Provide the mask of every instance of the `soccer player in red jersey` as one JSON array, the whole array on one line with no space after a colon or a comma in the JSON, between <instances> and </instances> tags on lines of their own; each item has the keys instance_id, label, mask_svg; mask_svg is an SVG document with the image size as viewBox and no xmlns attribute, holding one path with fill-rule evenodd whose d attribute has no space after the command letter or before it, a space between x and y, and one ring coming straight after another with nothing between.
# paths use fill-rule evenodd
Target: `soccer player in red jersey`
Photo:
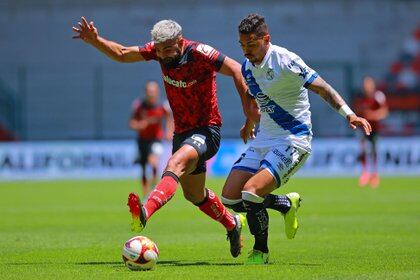
<instances>
[{"instance_id":1,"label":"soccer player in red jersey","mask_svg":"<svg viewBox=\"0 0 420 280\"><path fill-rule=\"evenodd\" d=\"M142 180L143 196L146 197L149 193L150 189L150 185L155 185L157 181L157 175L159 160L159 156L163 153L163 148L160 142L166 133L166 139L171 141L173 132L173 121L170 108L167 103L159 104L159 86L157 82L153 81L148 81L145 86L145 97L138 97L133 103L133 112L129 122L130 128L137 132L137 141L139 156L136 162L140 164L142 172ZM147 177L147 165L151 166L152 170L152 178L150 181ZM165 119L166 123L166 130L164 131L162 123Z\"/></svg>"},{"instance_id":2,"label":"soccer player in red jersey","mask_svg":"<svg viewBox=\"0 0 420 280\"><path fill-rule=\"evenodd\" d=\"M370 135L361 135L361 153L360 158L362 165L362 171L359 181L359 186L365 186L369 183L371 187L375 188L379 186L379 176L377 168L377 143L378 131L380 128L380 121L385 118L386 118L389 112L384 92L377 90L375 81L372 77L366 76L363 81L363 90L364 94L362 98L356 99L355 103L356 113L368 120L372 127L372 131ZM367 146L367 141L369 144L369 149Z\"/></svg>"},{"instance_id":3,"label":"soccer player in red jersey","mask_svg":"<svg viewBox=\"0 0 420 280\"><path fill-rule=\"evenodd\" d=\"M247 96L247 88L241 74L241 65L210 46L184 38L179 24L171 20L163 20L156 23L151 31L152 41L140 47L136 46L127 47L99 36L98 31L93 22L88 22L83 16L81 20L73 30L76 34L73 38L83 40L116 61L125 63L152 60L157 60L160 64L167 97L173 112L175 127L172 154L163 173L161 180L150 194L146 202L142 205L137 194L130 193L128 203L132 217L132 231L140 231L145 227L146 223L155 212L171 199L175 192L179 181L186 199L195 205L208 216L222 224L226 228L232 256L236 257L240 254L241 248L240 234L245 218L240 215L232 215L210 189L205 187L206 161L215 155L219 148L221 119L218 107L216 93L216 72L232 77L241 99L242 106L246 116L252 118L249 111L251 98Z\"/></svg>"}]
</instances>

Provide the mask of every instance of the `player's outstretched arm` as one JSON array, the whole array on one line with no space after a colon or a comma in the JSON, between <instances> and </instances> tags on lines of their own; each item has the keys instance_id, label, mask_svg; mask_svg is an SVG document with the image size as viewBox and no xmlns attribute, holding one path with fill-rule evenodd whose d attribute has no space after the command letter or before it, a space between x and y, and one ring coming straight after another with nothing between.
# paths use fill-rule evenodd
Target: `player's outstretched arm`
<instances>
[{"instance_id":1,"label":"player's outstretched arm","mask_svg":"<svg viewBox=\"0 0 420 280\"><path fill-rule=\"evenodd\" d=\"M356 129L357 127L361 127L364 131L366 135L370 135L372 130L369 122L365 119L357 116L349 107L337 91L324 80L319 76L307 87L319 95L329 104L348 120L349 125L352 129Z\"/></svg>"},{"instance_id":2,"label":"player's outstretched arm","mask_svg":"<svg viewBox=\"0 0 420 280\"><path fill-rule=\"evenodd\" d=\"M78 22L78 27L73 27L72 29L77 34L73 36L73 39L80 39L89 44L93 46L100 51L112 59L119 62L126 63L141 61L145 60L140 54L138 46L127 47L115 42L107 40L99 36L99 33L97 29L94 25L93 21L89 22L83 17L82 17L80 22Z\"/></svg>"},{"instance_id":3,"label":"player's outstretched arm","mask_svg":"<svg viewBox=\"0 0 420 280\"><path fill-rule=\"evenodd\" d=\"M252 119L258 123L259 115L255 114L255 110L253 110L252 98L248 93L248 89L242 76L241 71L241 65L237 62L229 57L225 57L224 61L218 73L232 77L236 88L241 100L243 111L246 117Z\"/></svg>"}]
</instances>

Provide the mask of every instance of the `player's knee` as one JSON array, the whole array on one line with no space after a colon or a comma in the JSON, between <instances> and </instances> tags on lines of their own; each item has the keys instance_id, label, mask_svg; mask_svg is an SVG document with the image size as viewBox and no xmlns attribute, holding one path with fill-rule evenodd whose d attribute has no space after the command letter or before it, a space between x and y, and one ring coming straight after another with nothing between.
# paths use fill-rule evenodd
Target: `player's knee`
<instances>
[{"instance_id":1,"label":"player's knee","mask_svg":"<svg viewBox=\"0 0 420 280\"><path fill-rule=\"evenodd\" d=\"M167 165L166 170L171 172L175 174L179 177L185 172L186 166L186 162L181 157L177 156L172 156L169 160Z\"/></svg>"},{"instance_id":2,"label":"player's knee","mask_svg":"<svg viewBox=\"0 0 420 280\"><path fill-rule=\"evenodd\" d=\"M246 210L243 205L243 202L241 198L237 199L229 199L225 197L222 194L221 199L221 201L225 207L231 209L236 212L246 212Z\"/></svg>"},{"instance_id":3,"label":"player's knee","mask_svg":"<svg viewBox=\"0 0 420 280\"><path fill-rule=\"evenodd\" d=\"M258 189L258 185L254 182L249 182L249 181L244 185L243 190L244 191L250 193L256 194Z\"/></svg>"}]
</instances>

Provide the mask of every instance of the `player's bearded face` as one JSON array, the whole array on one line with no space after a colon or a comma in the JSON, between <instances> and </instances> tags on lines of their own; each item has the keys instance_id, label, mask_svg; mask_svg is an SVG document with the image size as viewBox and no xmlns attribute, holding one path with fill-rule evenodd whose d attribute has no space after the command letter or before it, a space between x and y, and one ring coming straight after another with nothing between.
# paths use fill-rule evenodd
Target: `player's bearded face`
<instances>
[{"instance_id":1,"label":"player's bearded face","mask_svg":"<svg viewBox=\"0 0 420 280\"><path fill-rule=\"evenodd\" d=\"M181 58L182 50L182 39L177 39L173 40L169 40L162 43L159 43L155 45L157 57L162 64L169 68L173 68L173 67L177 66Z\"/></svg>"},{"instance_id":2,"label":"player's bearded face","mask_svg":"<svg viewBox=\"0 0 420 280\"><path fill-rule=\"evenodd\" d=\"M269 35L261 36L260 37L253 33L249 34L240 34L239 42L243 52L244 56L249 59L250 62L258 64L261 63L268 49L269 45L270 37Z\"/></svg>"}]
</instances>

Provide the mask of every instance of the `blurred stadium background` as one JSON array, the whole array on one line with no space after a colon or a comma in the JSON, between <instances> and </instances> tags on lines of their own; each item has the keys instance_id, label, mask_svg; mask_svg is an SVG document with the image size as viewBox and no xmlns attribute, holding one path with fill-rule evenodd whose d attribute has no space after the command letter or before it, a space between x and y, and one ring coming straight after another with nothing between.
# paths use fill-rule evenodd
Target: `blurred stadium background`
<instances>
[{"instance_id":1,"label":"blurred stadium background","mask_svg":"<svg viewBox=\"0 0 420 280\"><path fill-rule=\"evenodd\" d=\"M391 114L383 122L379 143L379 167L382 175L397 177L386 180L377 191L378 196L364 193L359 196L357 187L359 145L355 133L348 128L344 120L316 95L310 94L314 136L313 155L297 176L336 178L330 181L323 179L291 181L291 189L319 188L322 193L307 191L320 200L311 210L323 209L318 216L311 216L308 209L307 225L318 226L323 215L336 218L339 228L336 237L352 231L361 220L353 216L350 223L340 220L354 204L346 204L350 197L356 201L357 209L368 217L361 228L369 228L369 234L354 243L354 257L370 243L369 251L376 257L372 267L398 270L398 259L389 266L383 262L389 255L382 246L391 246L393 254L404 254L407 274L378 274L376 279L414 279L419 276L419 244L414 235L419 230L420 146L420 0L318 0L282 1L216 0L210 1L112 0L0 0L0 142L0 220L0 227L4 234L0 246L10 264L21 261L19 254L26 248L8 249L10 242L20 243L26 237L21 234L27 230L36 238L31 251L39 250L41 255L29 253L22 259L30 265L45 258L52 264L57 258L42 250L57 231L68 237L57 224L65 223L64 228L77 231L71 237L87 251L77 251L71 261L95 264L89 256L89 250L101 250L100 241L108 248L96 256L106 264L119 264L119 256L110 258L118 250L110 249L120 245L128 232L122 233L114 228L125 226L125 196L128 190L138 189L138 167L132 164L136 156L135 135L128 127L132 101L142 93L145 81L156 80L163 86L159 65L155 62L126 65L113 62L86 44L72 40L72 28L82 15L94 21L103 37L128 45L140 45L150 40L149 30L157 20L170 18L182 24L185 37L209 44L240 62L243 58L237 39L236 28L241 18L253 11L265 15L274 42L297 53L340 92L349 104L360 94L363 75L372 75L387 98ZM223 140L219 153L209 164L209 176L223 178L244 147L237 136L242 119L237 95L230 79L218 76L219 103L224 121L222 130ZM300 247L300 254L315 258L341 258L332 250L322 256L313 253L325 250L325 232L320 231ZM358 276L364 279L362 258L352 258L353 262L338 263L331 277L339 275L352 279L352 265L361 267ZM31 182L38 179L61 180L86 178L103 179L125 178L125 181L65 183L54 181L45 184ZM42 266L33 270L20 268L25 278L47 279ZM107 194L99 197L101 207L93 211L88 199L105 185ZM335 185L347 189L333 206L326 197ZM175 249L165 243L172 238L161 233L154 236L176 259ZM23 211L36 211L37 216L29 223ZM54 199L63 194L70 200L59 206ZM223 179L212 179L216 190L220 191ZM77 250L78 245L67 240L63 247ZM394 234L406 237L407 243L393 241ZM110 185L122 185L117 198ZM366 210L363 197L374 203ZM379 219L382 223L376 232L372 226ZM63 217L70 218L67 223L58 216L57 209ZM92 220L96 220L95 231L89 227ZM352 250L349 242L341 251ZM398 193L398 187L407 192L407 196ZM165 143L167 158L171 144ZM336 272L341 268L349 270L342 274ZM402 210L391 203L407 207ZM116 214L108 213L109 205ZM285 253L294 251L286 246ZM385 213L390 220L380 218ZM42 226L50 230L45 235ZM85 209L89 220L84 220ZM314 249L310 244L321 244ZM331 225L324 223L323 230ZM351 179L335 179L344 176ZM360 236L366 233L360 228ZM16 205L22 208L11 210ZM342 245L332 242L337 248Z\"/></svg>"},{"instance_id":2,"label":"blurred stadium background","mask_svg":"<svg viewBox=\"0 0 420 280\"><path fill-rule=\"evenodd\" d=\"M91 47L72 39L71 27L83 15L94 21L103 36L127 45L142 44L150 39L149 30L158 19L173 18L183 26L185 36L211 45L239 61L243 59L237 40L236 27L242 17L253 10L266 16L274 42L296 52L334 86L350 103L359 94L363 75L372 75L386 95L392 113L383 123L381 132L384 136L405 137L401 142L399 137L380 141L382 168L400 173L419 173L420 95L420 1L385 0L359 1L230 1L130 1L88 1L47 0L29 1L0 1L1 40L0 52L0 140L20 143L0 149L0 178L20 178L37 167L45 176L64 165L73 170L96 165L89 158L99 158L98 164L105 155L97 154L108 149L95 150L99 153L72 158L77 146L84 152L97 144L86 144L86 140L126 140L135 138L127 125L131 103L143 90L144 82L153 79L162 83L158 63L140 63L125 65L111 61ZM337 172L337 164L343 166L341 174L355 175L346 168L356 166L358 145L354 140L354 134L339 115L331 111L319 97L311 94L311 107L315 139L323 143L314 146L314 158L320 160ZM238 104L239 100L230 79L219 77L219 102L224 120L222 132L224 139L237 139L239 124L243 121L240 110L232 110L232 104ZM108 156L115 166L128 165L134 148L134 143L116 141L112 154ZM243 149L237 141L223 147L217 160L236 156L235 151ZM224 175L232 162L230 158L221 168L211 171L218 175ZM338 145L325 145L322 138L333 137ZM61 141L43 145L41 141ZM15 172L24 173L12 177ZM332 157L329 153L340 154Z\"/></svg>"}]
</instances>

